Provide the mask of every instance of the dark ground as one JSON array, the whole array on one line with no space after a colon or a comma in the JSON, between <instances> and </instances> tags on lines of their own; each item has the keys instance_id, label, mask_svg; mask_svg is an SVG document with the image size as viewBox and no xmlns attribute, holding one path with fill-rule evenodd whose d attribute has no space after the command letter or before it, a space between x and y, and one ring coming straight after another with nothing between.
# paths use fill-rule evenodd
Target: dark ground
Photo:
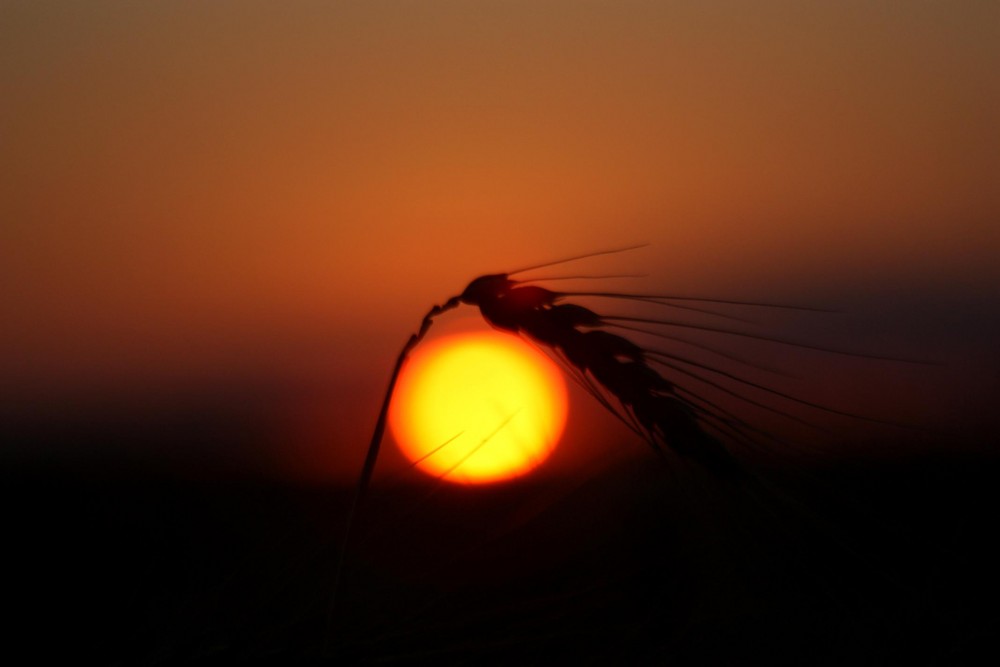
<instances>
[{"instance_id":1,"label":"dark ground","mask_svg":"<svg viewBox=\"0 0 1000 667\"><path fill-rule=\"evenodd\" d=\"M1000 635L1000 549L995 542L1000 492L998 461L928 458L904 463L835 467L780 482L809 506L739 493L698 472L671 473L650 458L585 479L513 484L489 489L422 488L376 485L364 511L338 602L334 663L533 664L966 664L984 651L996 665ZM333 566L349 491L154 476L21 466L4 471L3 493L7 604L18 620L6 626L9 656L27 644L34 663L49 657L122 665L211 664L272 658L275 663L318 663Z\"/></svg>"}]
</instances>

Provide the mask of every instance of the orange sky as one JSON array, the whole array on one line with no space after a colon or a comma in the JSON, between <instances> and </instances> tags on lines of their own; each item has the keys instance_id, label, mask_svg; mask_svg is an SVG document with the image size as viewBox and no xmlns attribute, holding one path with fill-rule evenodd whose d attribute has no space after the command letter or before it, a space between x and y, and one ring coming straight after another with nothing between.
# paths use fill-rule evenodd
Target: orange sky
<instances>
[{"instance_id":1,"label":"orange sky","mask_svg":"<svg viewBox=\"0 0 1000 667\"><path fill-rule=\"evenodd\" d=\"M994 3L566 2L422 2L4 3L0 11L0 269L4 323L0 335L0 391L10 415L101 397L192 394L238 385L327 387L301 404L283 395L277 430L346 442L364 433L396 351L429 305L456 292L474 275L609 246L650 241L652 248L600 266L647 272L643 288L749 297L856 300L877 315L888 298L967 307L953 321L979 323L980 331L927 335L961 350L988 338L997 321L982 322L981 306L995 301L1000 280L1000 78L1000 11ZM320 395L338 396L339 405L326 412ZM952 317L930 310L928 320Z\"/></svg>"}]
</instances>

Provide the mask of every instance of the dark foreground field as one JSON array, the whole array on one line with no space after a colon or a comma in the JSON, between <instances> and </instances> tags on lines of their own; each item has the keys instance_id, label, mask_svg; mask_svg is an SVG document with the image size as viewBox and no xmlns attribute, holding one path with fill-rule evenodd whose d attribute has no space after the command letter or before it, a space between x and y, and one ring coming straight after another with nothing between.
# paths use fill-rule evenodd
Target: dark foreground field
<instances>
[{"instance_id":1,"label":"dark foreground field","mask_svg":"<svg viewBox=\"0 0 1000 667\"><path fill-rule=\"evenodd\" d=\"M673 475L650 459L584 478L474 490L376 487L363 515L339 600L332 663L506 664L741 664L750 662L816 664L960 664L1000 652L1000 549L995 544L1000 491L996 462L926 459L915 462L833 468L781 482L812 508L755 500L691 471ZM245 482L195 482L132 473L115 475L34 468L7 469L3 480L6 605L18 620L5 631L9 657L26 645L33 663L52 655L75 661L93 655L99 664L211 664L271 658L276 664L319 663L331 581L333 549L341 531L348 490L295 488Z\"/></svg>"}]
</instances>

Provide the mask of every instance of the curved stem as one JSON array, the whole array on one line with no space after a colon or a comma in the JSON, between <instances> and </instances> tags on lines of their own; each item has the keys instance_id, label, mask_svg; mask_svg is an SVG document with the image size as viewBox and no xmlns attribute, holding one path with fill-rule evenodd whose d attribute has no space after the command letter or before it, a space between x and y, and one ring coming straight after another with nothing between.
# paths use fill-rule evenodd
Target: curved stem
<instances>
[{"instance_id":1,"label":"curved stem","mask_svg":"<svg viewBox=\"0 0 1000 667\"><path fill-rule=\"evenodd\" d=\"M384 432L393 392L401 370L409 354L425 336L433 323L433 318L459 305L459 297L453 297L440 306L436 305L424 316L419 330L410 337L397 357L369 445L355 492L348 510L345 529L336 561L328 611L324 644L324 653L329 654L332 646L337 594L339 590L347 552L358 508L366 493L374 471Z\"/></svg>"}]
</instances>

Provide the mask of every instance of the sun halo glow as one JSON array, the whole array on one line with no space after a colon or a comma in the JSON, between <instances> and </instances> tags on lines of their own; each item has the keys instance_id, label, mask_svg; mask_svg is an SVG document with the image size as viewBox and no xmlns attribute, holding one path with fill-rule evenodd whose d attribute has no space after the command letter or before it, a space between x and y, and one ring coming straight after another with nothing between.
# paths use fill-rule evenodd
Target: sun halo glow
<instances>
[{"instance_id":1,"label":"sun halo glow","mask_svg":"<svg viewBox=\"0 0 1000 667\"><path fill-rule=\"evenodd\" d=\"M492 331L451 335L417 348L402 371L390 411L390 428L403 454L423 472L452 482L477 484L501 481L525 474L543 462L555 447L564 427L567 410L567 392L560 370L543 354L514 335Z\"/></svg>"}]
</instances>

